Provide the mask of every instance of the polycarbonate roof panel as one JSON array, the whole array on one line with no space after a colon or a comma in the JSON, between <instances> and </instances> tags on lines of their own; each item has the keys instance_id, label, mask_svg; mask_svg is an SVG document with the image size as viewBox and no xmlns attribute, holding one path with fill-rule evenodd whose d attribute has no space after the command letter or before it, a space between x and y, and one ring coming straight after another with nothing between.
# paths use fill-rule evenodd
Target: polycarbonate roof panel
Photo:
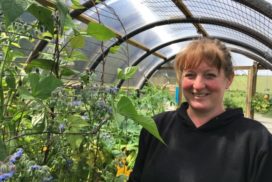
<instances>
[{"instance_id":1,"label":"polycarbonate roof panel","mask_svg":"<svg viewBox=\"0 0 272 182\"><path fill-rule=\"evenodd\" d=\"M150 48L153 48L164 43L180 38L190 36L194 36L198 35L195 28L192 24L188 24L187 23L183 24L175 24L159 26L149 29L132 37L132 39Z\"/></svg>"},{"instance_id":2,"label":"polycarbonate roof panel","mask_svg":"<svg viewBox=\"0 0 272 182\"><path fill-rule=\"evenodd\" d=\"M168 58L176 54L186 46L189 42L190 41L182 41L184 42L176 43L166 47L159 50L162 54L166 55L167 59Z\"/></svg>"},{"instance_id":3,"label":"polycarbonate roof panel","mask_svg":"<svg viewBox=\"0 0 272 182\"><path fill-rule=\"evenodd\" d=\"M156 4L157 8L153 9L153 10L149 8L145 2L140 0L108 0L86 11L84 14L112 28L118 32L122 34L128 33L142 26L152 22L158 21L164 17L166 18L170 16L185 16L179 12L178 8L170 1L165 1L162 3ZM159 8L161 12L157 12L158 8Z\"/></svg>"},{"instance_id":4,"label":"polycarbonate roof panel","mask_svg":"<svg viewBox=\"0 0 272 182\"><path fill-rule=\"evenodd\" d=\"M156 65L160 64L163 60L151 55L143 61L138 65L138 72L133 76L132 80L125 81L124 85L128 85L133 87L137 87L139 82L143 79L144 79L148 72L148 71L152 70L152 66L153 67Z\"/></svg>"},{"instance_id":5,"label":"polycarbonate roof panel","mask_svg":"<svg viewBox=\"0 0 272 182\"><path fill-rule=\"evenodd\" d=\"M135 47L128 44L123 44L120 48L118 52L113 54L109 54L105 59L105 63L103 67L103 62L100 63L96 69L97 74L101 74L103 71L104 69L104 73L111 77L107 79L105 78L104 82L109 83L116 81L117 71L118 68L122 68L123 69L131 65L133 61L133 58L141 56L144 52L140 49Z\"/></svg>"},{"instance_id":6,"label":"polycarbonate roof panel","mask_svg":"<svg viewBox=\"0 0 272 182\"><path fill-rule=\"evenodd\" d=\"M271 32L272 24L272 20L260 13L238 2L230 0L219 1L209 0L183 0L184 3L187 7L192 13L194 17L207 17L225 20L232 22L238 23L251 28L256 31L266 36L270 39L272 38L272 30Z\"/></svg>"},{"instance_id":7,"label":"polycarbonate roof panel","mask_svg":"<svg viewBox=\"0 0 272 182\"><path fill-rule=\"evenodd\" d=\"M103 78L109 83L115 80L117 67L123 68L132 64L149 50L156 48L158 46L177 39L189 37L196 37L203 32L200 27L210 36L222 37L228 39L237 41L250 46L254 46L259 52L258 56L269 59L265 55L271 55L271 63L272 61L272 50L269 46L272 41L272 22L271 15L264 6L270 7L263 1L250 1L224 0L182 0L178 1L174 0L107 0L84 12L84 14L116 31L121 37L140 28L152 23L164 20L170 20L174 18L178 18L194 20L205 20L212 19L220 20L215 24L220 24L220 21L227 22L238 30L218 25L198 23L179 23L163 25L154 27L139 33L130 38L130 45L127 43L122 43L118 52L114 54L108 54L106 57L106 64L99 63L96 69L98 74L104 70L106 76ZM153 66L158 64L162 61L162 57L168 58L174 55L191 41L185 41L180 43L174 43L157 51L157 56L151 55L144 59L139 65L139 71L132 80L128 84L136 86L143 76L147 74ZM104 48L99 48L100 42L93 41L90 49L83 50L90 55L90 66L95 61L97 57L114 42L111 40L102 44ZM251 51L241 46L230 44L226 44L230 47L236 47L237 49ZM243 26L249 29L248 34L237 31ZM256 37L249 37L250 34ZM263 43L257 40L264 40ZM267 0L267 2L272 2L272 0ZM256 11L259 7L260 12Z\"/></svg>"},{"instance_id":8,"label":"polycarbonate roof panel","mask_svg":"<svg viewBox=\"0 0 272 182\"><path fill-rule=\"evenodd\" d=\"M171 68L167 69L160 69L155 72L154 73L150 78L150 80L153 84L158 85L164 85L171 84L173 85L177 83L176 79L176 75L174 69L170 69Z\"/></svg>"},{"instance_id":9,"label":"polycarbonate roof panel","mask_svg":"<svg viewBox=\"0 0 272 182\"><path fill-rule=\"evenodd\" d=\"M215 25L203 24L202 23L202 27L208 32L210 36L215 36L224 37L230 39L236 40L240 42L245 43L249 45L255 45L253 46L263 51L268 51L270 48L253 38L241 32L225 27Z\"/></svg>"}]
</instances>

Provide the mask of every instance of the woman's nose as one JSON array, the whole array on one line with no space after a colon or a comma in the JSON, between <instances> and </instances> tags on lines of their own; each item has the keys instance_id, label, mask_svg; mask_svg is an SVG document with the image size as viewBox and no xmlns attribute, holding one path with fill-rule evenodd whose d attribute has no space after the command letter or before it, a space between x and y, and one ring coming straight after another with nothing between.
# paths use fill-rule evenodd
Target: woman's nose
<instances>
[{"instance_id":1,"label":"woman's nose","mask_svg":"<svg viewBox=\"0 0 272 182\"><path fill-rule=\"evenodd\" d=\"M197 76L195 80L194 79L193 87L194 89L199 90L205 88L205 81L201 76Z\"/></svg>"}]
</instances>

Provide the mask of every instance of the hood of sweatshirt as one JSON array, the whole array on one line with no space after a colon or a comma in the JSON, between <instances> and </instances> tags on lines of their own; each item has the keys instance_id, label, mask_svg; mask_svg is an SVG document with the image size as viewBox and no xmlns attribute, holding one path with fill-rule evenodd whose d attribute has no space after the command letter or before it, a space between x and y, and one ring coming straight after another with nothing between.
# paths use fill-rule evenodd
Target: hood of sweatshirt
<instances>
[{"instance_id":1,"label":"hood of sweatshirt","mask_svg":"<svg viewBox=\"0 0 272 182\"><path fill-rule=\"evenodd\" d=\"M212 130L221 127L223 127L228 124L232 122L234 122L245 116L244 115L242 109L240 108L235 109L227 108L226 111L213 118L201 126L197 128L193 122L190 118L187 113L187 110L189 106L187 102L185 102L181 104L181 105L177 110L177 116L184 126L195 130Z\"/></svg>"}]
</instances>

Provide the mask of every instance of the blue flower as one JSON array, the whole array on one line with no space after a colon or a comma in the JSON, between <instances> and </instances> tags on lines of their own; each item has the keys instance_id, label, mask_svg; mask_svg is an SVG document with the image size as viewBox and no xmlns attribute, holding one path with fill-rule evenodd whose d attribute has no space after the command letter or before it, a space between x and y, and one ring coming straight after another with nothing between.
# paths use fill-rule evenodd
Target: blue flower
<instances>
[{"instance_id":1,"label":"blue flower","mask_svg":"<svg viewBox=\"0 0 272 182\"><path fill-rule=\"evenodd\" d=\"M105 109L107 107L106 103L102 100L98 100L100 101L97 101L97 104L96 102L98 109Z\"/></svg>"},{"instance_id":2,"label":"blue flower","mask_svg":"<svg viewBox=\"0 0 272 182\"><path fill-rule=\"evenodd\" d=\"M4 173L0 175L0 182L4 181L10 178L14 175L15 171L11 170L13 171L7 172L9 173Z\"/></svg>"},{"instance_id":3,"label":"blue flower","mask_svg":"<svg viewBox=\"0 0 272 182\"><path fill-rule=\"evenodd\" d=\"M23 149L21 148L19 148L17 152L16 152L10 157L9 161L14 164L18 159L20 159L23 153Z\"/></svg>"},{"instance_id":4,"label":"blue flower","mask_svg":"<svg viewBox=\"0 0 272 182\"><path fill-rule=\"evenodd\" d=\"M39 170L42 168L40 165L32 165L31 168L32 171Z\"/></svg>"},{"instance_id":5,"label":"blue flower","mask_svg":"<svg viewBox=\"0 0 272 182\"><path fill-rule=\"evenodd\" d=\"M106 88L106 92L110 94L114 94L113 95L117 93L119 89L116 87L112 87L107 89Z\"/></svg>"},{"instance_id":6,"label":"blue flower","mask_svg":"<svg viewBox=\"0 0 272 182\"><path fill-rule=\"evenodd\" d=\"M72 159L68 159L67 158L66 163L67 168L71 168L73 164L73 160Z\"/></svg>"},{"instance_id":7,"label":"blue flower","mask_svg":"<svg viewBox=\"0 0 272 182\"><path fill-rule=\"evenodd\" d=\"M79 106L83 103L82 102L78 100L75 100L71 102L71 105L74 106Z\"/></svg>"},{"instance_id":8,"label":"blue flower","mask_svg":"<svg viewBox=\"0 0 272 182\"><path fill-rule=\"evenodd\" d=\"M63 133L65 129L65 126L62 122L59 126L59 132L62 133Z\"/></svg>"}]
</instances>

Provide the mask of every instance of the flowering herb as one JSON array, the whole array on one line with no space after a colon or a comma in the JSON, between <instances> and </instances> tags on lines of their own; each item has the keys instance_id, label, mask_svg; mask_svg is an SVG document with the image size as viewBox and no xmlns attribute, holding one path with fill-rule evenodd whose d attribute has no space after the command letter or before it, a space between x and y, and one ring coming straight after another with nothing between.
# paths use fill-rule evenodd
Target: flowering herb
<instances>
[{"instance_id":1,"label":"flowering herb","mask_svg":"<svg viewBox=\"0 0 272 182\"><path fill-rule=\"evenodd\" d=\"M33 171L38 170L40 170L42 167L39 165L35 165L37 164L33 165L29 168Z\"/></svg>"},{"instance_id":2,"label":"flowering herb","mask_svg":"<svg viewBox=\"0 0 272 182\"><path fill-rule=\"evenodd\" d=\"M19 148L17 152L16 152L10 157L9 162L14 164L18 159L20 159L23 153L23 149L21 148Z\"/></svg>"},{"instance_id":3,"label":"flowering herb","mask_svg":"<svg viewBox=\"0 0 272 182\"><path fill-rule=\"evenodd\" d=\"M10 178L14 175L15 171L13 169L12 171L5 173L1 174L0 177L0 182L4 181Z\"/></svg>"}]
</instances>

